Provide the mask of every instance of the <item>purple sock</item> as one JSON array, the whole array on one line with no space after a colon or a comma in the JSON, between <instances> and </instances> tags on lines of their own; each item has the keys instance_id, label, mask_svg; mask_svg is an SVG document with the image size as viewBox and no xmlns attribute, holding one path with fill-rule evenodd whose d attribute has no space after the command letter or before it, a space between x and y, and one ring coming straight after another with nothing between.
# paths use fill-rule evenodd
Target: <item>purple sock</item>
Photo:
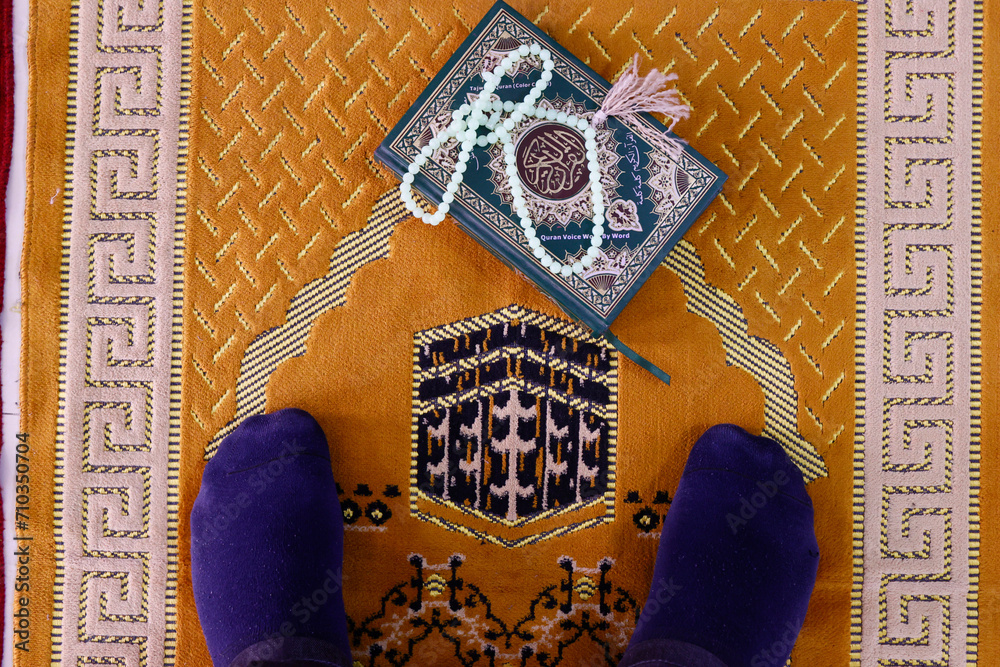
<instances>
[{"instance_id":1,"label":"purple sock","mask_svg":"<svg viewBox=\"0 0 1000 667\"><path fill-rule=\"evenodd\" d=\"M650 593L621 665L636 664L643 660L669 660L661 664L706 665L724 664L729 667L780 667L785 664L802 625L816 576L819 554L813 524L813 509L801 475L778 444L768 438L756 437L733 425L711 427L693 447L663 527Z\"/></svg>"},{"instance_id":2,"label":"purple sock","mask_svg":"<svg viewBox=\"0 0 1000 667\"><path fill-rule=\"evenodd\" d=\"M193 586L198 615L215 667L300 661L299 664L350 665L350 652L341 586L343 554L343 520L334 482L326 439L318 423L305 411L288 409L271 414L247 418L223 443L205 468L200 491L191 513L191 557Z\"/></svg>"}]
</instances>

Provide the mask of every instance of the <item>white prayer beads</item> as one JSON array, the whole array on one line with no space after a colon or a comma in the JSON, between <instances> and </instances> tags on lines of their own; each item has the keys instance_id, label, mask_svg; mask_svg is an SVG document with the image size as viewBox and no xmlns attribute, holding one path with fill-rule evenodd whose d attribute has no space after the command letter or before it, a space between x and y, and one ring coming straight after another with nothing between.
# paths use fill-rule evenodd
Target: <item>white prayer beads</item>
<instances>
[{"instance_id":1,"label":"white prayer beads","mask_svg":"<svg viewBox=\"0 0 1000 667\"><path fill-rule=\"evenodd\" d=\"M568 278L573 274L580 274L593 263L603 243L605 207L600 177L595 128L585 119L552 109L546 110L534 106L551 80L554 63L550 51L535 43L521 46L506 56L496 68L483 74L484 88L471 104L464 104L452 113L452 123L434 138L415 157L400 185L401 196L408 209L418 218L431 225L438 225L444 218L464 177L473 147L500 143L512 198L512 206L535 257L553 273ZM530 216L516 164L515 149L511 132L520 121L531 116L556 122L582 132L585 138L594 223L589 247L585 256L571 264L564 264L544 248L537 236L535 223ZM437 148L454 137L460 148L455 169L441 203L434 213L425 212L418 207L412 191L414 177ZM539 56L542 62L542 72L540 78L521 102L490 100L502 77L514 71L521 60L530 55Z\"/></svg>"}]
</instances>

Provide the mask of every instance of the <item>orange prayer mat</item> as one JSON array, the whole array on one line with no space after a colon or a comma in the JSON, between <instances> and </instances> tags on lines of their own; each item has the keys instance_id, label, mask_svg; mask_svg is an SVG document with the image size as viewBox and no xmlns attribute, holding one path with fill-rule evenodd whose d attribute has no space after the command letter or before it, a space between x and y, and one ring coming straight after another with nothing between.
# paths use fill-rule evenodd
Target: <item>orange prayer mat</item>
<instances>
[{"instance_id":1,"label":"orange prayer mat","mask_svg":"<svg viewBox=\"0 0 1000 667\"><path fill-rule=\"evenodd\" d=\"M981 387L995 378L996 331L982 325L996 268L981 261L997 238L982 222L996 203L981 174L995 158L980 149L996 129L986 101L984 31L996 12L980 2L856 4L847 0L690 3L511 2L514 8L612 82L639 52L645 66L672 72L692 114L675 131L729 175L725 188L615 321L615 334L673 377L667 387L584 329L450 222L426 227L405 213L394 176L373 159L373 151L492 3L284 2L35 0L32 5L28 215L23 270L22 428L31 458L30 520L15 533L30 550L30 593L14 601L13 628L28 617L14 665L209 665L191 590L188 517L205 462L246 416L294 406L314 414L328 437L346 526L344 587L355 665L615 666L643 609L663 522L691 445L710 426L727 421L778 440L802 470L815 506L821 558L818 580L791 665L954 665L1000 661L990 526L984 521L995 496L979 446L999 406ZM451 418L490 430L510 418L539 425L520 455L495 443L464 441L465 458L452 466L439 442ZM421 388L446 372L460 378L452 395L423 401ZM490 489L493 467L510 474L518 488ZM553 363L552 345L574 350L576 363Z\"/></svg>"}]
</instances>

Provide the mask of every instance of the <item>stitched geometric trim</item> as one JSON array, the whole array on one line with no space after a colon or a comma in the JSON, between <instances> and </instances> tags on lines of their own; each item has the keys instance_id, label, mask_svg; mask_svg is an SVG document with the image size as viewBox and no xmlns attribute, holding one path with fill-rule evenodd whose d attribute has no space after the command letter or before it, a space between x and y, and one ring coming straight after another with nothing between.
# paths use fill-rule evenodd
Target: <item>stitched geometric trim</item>
<instances>
[{"instance_id":1,"label":"stitched geometric trim","mask_svg":"<svg viewBox=\"0 0 1000 667\"><path fill-rule=\"evenodd\" d=\"M858 272L856 351L856 429L854 467L854 572L852 596L852 665L974 665L977 659L978 617L981 342L981 237L982 3L976 0L935 0L918 8L905 0L886 0L882 6L859 5L857 268Z\"/></svg>"},{"instance_id":2,"label":"stitched geometric trim","mask_svg":"<svg viewBox=\"0 0 1000 667\"><path fill-rule=\"evenodd\" d=\"M356 271L367 263L388 256L389 240L398 222L410 216L400 198L398 189L394 188L378 199L373 207L366 226L360 230L344 237L337 246L330 262L331 270L323 277L308 283L292 298L283 324L258 336L247 349L241 362L236 394L237 408L234 418L214 436L206 448L205 459L211 458L224 438L231 433L249 416L263 413L266 401L266 387L273 373L282 362L306 353L305 344L316 318L322 314L346 303L346 291Z\"/></svg>"},{"instance_id":3,"label":"stitched geometric trim","mask_svg":"<svg viewBox=\"0 0 1000 667\"><path fill-rule=\"evenodd\" d=\"M751 374L762 388L765 400L765 424L762 434L778 442L801 471L807 482L828 474L826 465L818 451L799 433L797 425L798 398L790 365L780 350L768 341L748 334L748 325L741 308L731 296L706 282L704 268L694 246L683 238L666 258L663 265L676 273L682 281L688 311L703 317L715 325L722 339L728 365L739 367Z\"/></svg>"},{"instance_id":4,"label":"stitched geometric trim","mask_svg":"<svg viewBox=\"0 0 1000 667\"><path fill-rule=\"evenodd\" d=\"M127 4L76 0L71 7L69 95L65 160L65 189L61 273L59 406L55 447L54 502L55 574L52 625L52 665L173 665L175 660L178 547L178 498L184 230L190 77L191 4L182 0Z\"/></svg>"}]
</instances>

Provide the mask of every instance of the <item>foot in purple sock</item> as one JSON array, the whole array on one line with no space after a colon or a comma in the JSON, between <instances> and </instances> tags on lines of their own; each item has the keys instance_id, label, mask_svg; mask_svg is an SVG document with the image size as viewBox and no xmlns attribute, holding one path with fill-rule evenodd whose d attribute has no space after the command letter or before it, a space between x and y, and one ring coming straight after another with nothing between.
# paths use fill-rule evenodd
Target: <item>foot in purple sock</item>
<instances>
[{"instance_id":1,"label":"foot in purple sock","mask_svg":"<svg viewBox=\"0 0 1000 667\"><path fill-rule=\"evenodd\" d=\"M340 666L351 664L341 584L343 553L343 519L336 491L326 439L318 423L305 411L289 409L266 415L250 417L223 441L216 455L205 466L201 488L191 513L191 555L193 586L198 614L215 667L291 663Z\"/></svg>"},{"instance_id":2,"label":"foot in purple sock","mask_svg":"<svg viewBox=\"0 0 1000 667\"><path fill-rule=\"evenodd\" d=\"M801 628L816 577L819 556L813 523L813 508L800 473L778 444L767 438L753 436L732 424L710 428L693 447L664 524L650 593L621 665L636 664L645 660L668 660L641 664L671 664L722 667L780 667L785 664Z\"/></svg>"}]
</instances>

